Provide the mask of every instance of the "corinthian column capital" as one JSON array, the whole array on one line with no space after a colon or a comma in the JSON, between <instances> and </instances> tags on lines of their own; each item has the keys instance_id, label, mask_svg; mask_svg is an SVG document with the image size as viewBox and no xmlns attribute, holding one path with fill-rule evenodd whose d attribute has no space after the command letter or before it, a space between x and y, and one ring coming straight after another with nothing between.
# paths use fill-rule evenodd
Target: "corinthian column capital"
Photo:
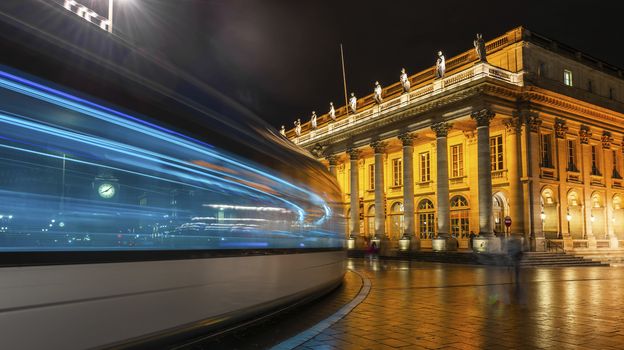
<instances>
[{"instance_id":1,"label":"corinthian column capital","mask_svg":"<svg viewBox=\"0 0 624 350\"><path fill-rule=\"evenodd\" d=\"M351 148L347 150L347 154L349 155L349 159L352 160L358 160L361 152L357 149L353 148Z\"/></svg>"},{"instance_id":2,"label":"corinthian column capital","mask_svg":"<svg viewBox=\"0 0 624 350\"><path fill-rule=\"evenodd\" d=\"M416 137L414 134L411 134L406 132L399 135L398 134L398 139L401 141L403 146L413 146L413 142Z\"/></svg>"},{"instance_id":3,"label":"corinthian column capital","mask_svg":"<svg viewBox=\"0 0 624 350\"><path fill-rule=\"evenodd\" d=\"M385 142L381 141L372 141L370 145L374 150L375 154L378 154L385 153L387 145Z\"/></svg>"},{"instance_id":4,"label":"corinthian column capital","mask_svg":"<svg viewBox=\"0 0 624 350\"><path fill-rule=\"evenodd\" d=\"M449 134L448 133L452 128L452 124L445 122L439 122L432 124L431 129L436 133L436 137L445 137Z\"/></svg>"},{"instance_id":5,"label":"corinthian column capital","mask_svg":"<svg viewBox=\"0 0 624 350\"><path fill-rule=\"evenodd\" d=\"M327 156L326 157L327 161L328 161L330 166L336 166L338 163L338 157L335 155L329 155Z\"/></svg>"},{"instance_id":6,"label":"corinthian column capital","mask_svg":"<svg viewBox=\"0 0 624 350\"><path fill-rule=\"evenodd\" d=\"M477 127L488 126L489 126L491 119L493 119L495 115L495 113L489 109L485 108L478 111L471 113L471 118L475 120L477 123Z\"/></svg>"}]
</instances>

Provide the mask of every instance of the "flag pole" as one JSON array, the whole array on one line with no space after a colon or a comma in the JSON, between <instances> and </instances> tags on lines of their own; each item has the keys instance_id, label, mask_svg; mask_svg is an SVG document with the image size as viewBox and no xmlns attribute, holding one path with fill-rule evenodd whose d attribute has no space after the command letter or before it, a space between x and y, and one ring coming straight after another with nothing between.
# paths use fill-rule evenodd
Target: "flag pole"
<instances>
[{"instance_id":1,"label":"flag pole","mask_svg":"<svg viewBox=\"0 0 624 350\"><path fill-rule=\"evenodd\" d=\"M341 42L340 44L341 62L342 68L343 82L344 92L345 102L346 114L348 117L349 111L348 103L347 90L346 77L344 59L343 46Z\"/></svg>"}]
</instances>

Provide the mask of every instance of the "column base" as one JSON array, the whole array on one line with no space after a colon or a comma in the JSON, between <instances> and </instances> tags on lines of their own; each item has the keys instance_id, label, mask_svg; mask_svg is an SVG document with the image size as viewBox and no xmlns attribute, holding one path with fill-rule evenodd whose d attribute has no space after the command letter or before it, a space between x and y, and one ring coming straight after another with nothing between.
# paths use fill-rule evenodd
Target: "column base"
<instances>
[{"instance_id":1,"label":"column base","mask_svg":"<svg viewBox=\"0 0 624 350\"><path fill-rule=\"evenodd\" d=\"M619 248L619 241L617 237L613 235L609 238L610 242L610 249L615 249Z\"/></svg>"},{"instance_id":2,"label":"column base","mask_svg":"<svg viewBox=\"0 0 624 350\"><path fill-rule=\"evenodd\" d=\"M563 239L563 247L565 252L574 250L574 243L573 245L574 240L569 236L564 236Z\"/></svg>"},{"instance_id":3,"label":"column base","mask_svg":"<svg viewBox=\"0 0 624 350\"><path fill-rule=\"evenodd\" d=\"M420 250L420 239L413 235L408 234L404 234L399 240L398 242L399 250L400 253L406 253Z\"/></svg>"},{"instance_id":4,"label":"column base","mask_svg":"<svg viewBox=\"0 0 624 350\"><path fill-rule=\"evenodd\" d=\"M597 246L596 237L592 235L587 237L588 244L588 248L591 249L597 249Z\"/></svg>"},{"instance_id":5,"label":"column base","mask_svg":"<svg viewBox=\"0 0 624 350\"><path fill-rule=\"evenodd\" d=\"M472 250L475 252L480 253L499 254L503 252L500 238L492 235L488 236L480 236L474 237L473 240Z\"/></svg>"}]
</instances>

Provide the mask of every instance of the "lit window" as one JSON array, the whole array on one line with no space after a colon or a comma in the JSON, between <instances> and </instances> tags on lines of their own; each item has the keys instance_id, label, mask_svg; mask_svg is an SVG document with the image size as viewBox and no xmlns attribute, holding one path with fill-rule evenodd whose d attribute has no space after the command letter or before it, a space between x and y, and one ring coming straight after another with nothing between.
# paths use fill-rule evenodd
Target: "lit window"
<instances>
[{"instance_id":1,"label":"lit window","mask_svg":"<svg viewBox=\"0 0 624 350\"><path fill-rule=\"evenodd\" d=\"M402 186L403 177L402 160L399 158L397 158L392 160L393 178L393 186Z\"/></svg>"},{"instance_id":2,"label":"lit window","mask_svg":"<svg viewBox=\"0 0 624 350\"><path fill-rule=\"evenodd\" d=\"M594 144L591 147L591 166L592 164L591 174L596 176L600 176L601 174L599 170L599 157L597 148Z\"/></svg>"},{"instance_id":3,"label":"lit window","mask_svg":"<svg viewBox=\"0 0 624 350\"><path fill-rule=\"evenodd\" d=\"M423 199L418 203L419 234L421 239L431 239L434 235L435 231L434 222L434 207L432 202L428 199Z\"/></svg>"},{"instance_id":4,"label":"lit window","mask_svg":"<svg viewBox=\"0 0 624 350\"><path fill-rule=\"evenodd\" d=\"M503 144L502 135L498 135L490 138L490 146L491 166L491 170L494 171L503 170Z\"/></svg>"},{"instance_id":5,"label":"lit window","mask_svg":"<svg viewBox=\"0 0 624 350\"><path fill-rule=\"evenodd\" d=\"M568 158L567 166L567 170L570 171L578 171L578 169L576 165L577 163L577 156L576 145L574 140L567 140L567 160Z\"/></svg>"},{"instance_id":6,"label":"lit window","mask_svg":"<svg viewBox=\"0 0 624 350\"><path fill-rule=\"evenodd\" d=\"M451 234L456 237L465 238L469 238L469 210L468 203L465 197L461 196L455 196L451 198L450 205L451 209L450 216Z\"/></svg>"},{"instance_id":7,"label":"lit window","mask_svg":"<svg viewBox=\"0 0 624 350\"><path fill-rule=\"evenodd\" d=\"M463 176L463 151L462 146L463 145L460 144L451 146L451 177L459 177Z\"/></svg>"},{"instance_id":8,"label":"lit window","mask_svg":"<svg viewBox=\"0 0 624 350\"><path fill-rule=\"evenodd\" d=\"M395 239L399 239L401 237L404 230L404 205L400 202L395 202L391 207L391 224L390 228L391 238Z\"/></svg>"},{"instance_id":9,"label":"lit window","mask_svg":"<svg viewBox=\"0 0 624 350\"><path fill-rule=\"evenodd\" d=\"M430 156L429 152L422 152L424 153L420 153L420 174L421 182L426 182L430 181Z\"/></svg>"},{"instance_id":10,"label":"lit window","mask_svg":"<svg viewBox=\"0 0 624 350\"><path fill-rule=\"evenodd\" d=\"M553 167L552 156L552 135L548 134L542 134L541 141L541 153L542 167L552 168Z\"/></svg>"},{"instance_id":11,"label":"lit window","mask_svg":"<svg viewBox=\"0 0 624 350\"><path fill-rule=\"evenodd\" d=\"M369 178L368 189L370 190L374 190L375 188L375 168L374 164L369 164L368 169L368 180Z\"/></svg>"},{"instance_id":12,"label":"lit window","mask_svg":"<svg viewBox=\"0 0 624 350\"><path fill-rule=\"evenodd\" d=\"M573 86L572 72L569 70L564 70L564 84L568 86Z\"/></svg>"}]
</instances>

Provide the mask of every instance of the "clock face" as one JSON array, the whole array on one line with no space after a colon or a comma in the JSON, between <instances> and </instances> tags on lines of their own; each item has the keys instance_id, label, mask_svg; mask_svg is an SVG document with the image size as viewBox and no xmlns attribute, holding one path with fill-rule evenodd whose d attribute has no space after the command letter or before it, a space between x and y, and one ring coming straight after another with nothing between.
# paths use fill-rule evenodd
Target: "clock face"
<instances>
[{"instance_id":1,"label":"clock face","mask_svg":"<svg viewBox=\"0 0 624 350\"><path fill-rule=\"evenodd\" d=\"M99 185L98 190L97 190L100 197L107 199L111 198L115 196L116 190L115 185L110 183L103 183Z\"/></svg>"}]
</instances>

